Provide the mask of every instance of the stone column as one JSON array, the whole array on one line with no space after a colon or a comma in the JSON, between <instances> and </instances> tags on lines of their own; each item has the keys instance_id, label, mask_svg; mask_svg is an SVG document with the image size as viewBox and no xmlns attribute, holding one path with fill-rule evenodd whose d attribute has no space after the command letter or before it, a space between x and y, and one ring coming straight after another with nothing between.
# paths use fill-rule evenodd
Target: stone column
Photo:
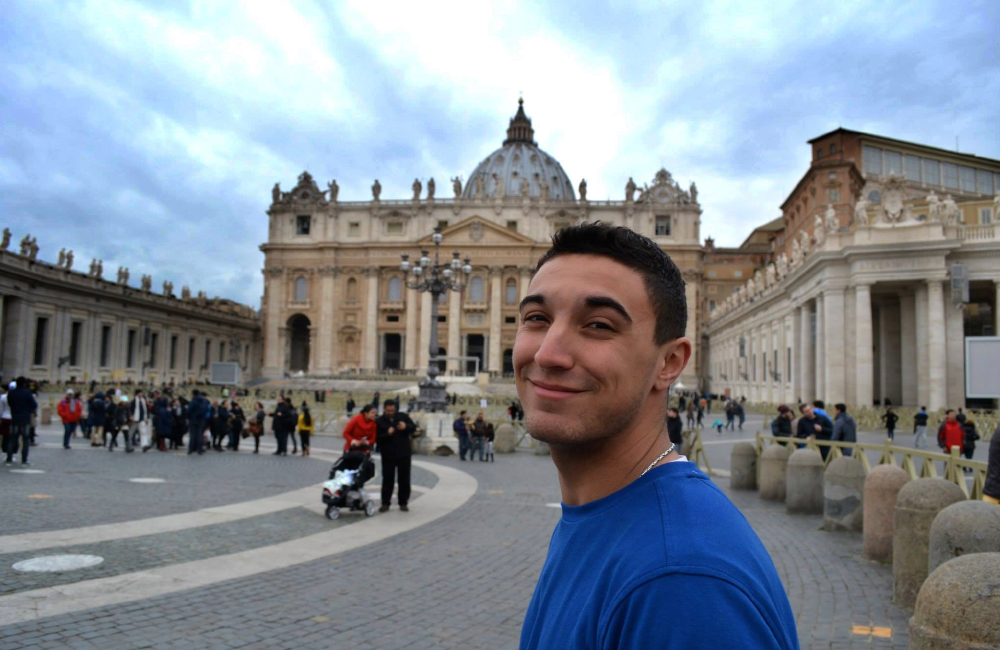
<instances>
[{"instance_id":1,"label":"stone column","mask_svg":"<svg viewBox=\"0 0 1000 650\"><path fill-rule=\"evenodd\" d=\"M832 404L846 401L846 380L844 313L845 293L844 289L829 289L824 292L824 334L825 400Z\"/></svg>"},{"instance_id":2,"label":"stone column","mask_svg":"<svg viewBox=\"0 0 1000 650\"><path fill-rule=\"evenodd\" d=\"M423 292L421 296L419 346L417 354L418 362L421 372L425 372L429 365L430 352L429 354L430 343L432 310L432 297L430 292Z\"/></svg>"},{"instance_id":3,"label":"stone column","mask_svg":"<svg viewBox=\"0 0 1000 650\"><path fill-rule=\"evenodd\" d=\"M930 391L928 409L936 410L946 406L947 393L946 378L945 323L944 310L943 283L939 280L929 280L927 284L928 318L927 322L928 372Z\"/></svg>"},{"instance_id":4,"label":"stone column","mask_svg":"<svg viewBox=\"0 0 1000 650\"><path fill-rule=\"evenodd\" d=\"M994 329L994 336L1000 336L1000 280L994 282L995 293L994 310L994 316L995 320ZM1000 223L1000 217L998 217L998 223Z\"/></svg>"},{"instance_id":5,"label":"stone column","mask_svg":"<svg viewBox=\"0 0 1000 650\"><path fill-rule=\"evenodd\" d=\"M280 377L282 369L281 364L281 343L280 332L283 325L282 320L282 313L284 290L284 271L282 267L269 267L264 269L265 280L267 284L266 299L266 314L264 338L265 353L262 374L266 377ZM197 365L191 371L196 373L198 369ZM200 350L196 350L196 356ZM117 367L112 363L112 367Z\"/></svg>"},{"instance_id":6,"label":"stone column","mask_svg":"<svg viewBox=\"0 0 1000 650\"><path fill-rule=\"evenodd\" d=\"M814 348L811 327L812 315L809 303L805 303L800 308L800 330L801 342L799 350L799 392L795 399L806 402L811 401L815 393Z\"/></svg>"},{"instance_id":7,"label":"stone column","mask_svg":"<svg viewBox=\"0 0 1000 650\"><path fill-rule=\"evenodd\" d=\"M369 267L365 270L367 277L367 292L365 310L365 326L363 334L363 341L362 368L376 371L378 364L378 334L377 327L378 323L379 273L379 267Z\"/></svg>"},{"instance_id":8,"label":"stone column","mask_svg":"<svg viewBox=\"0 0 1000 650\"><path fill-rule=\"evenodd\" d=\"M965 394L965 363L964 308L954 306L958 304L950 297L944 308L946 325L946 371L945 376L946 392L945 401L948 406L964 406Z\"/></svg>"},{"instance_id":9,"label":"stone column","mask_svg":"<svg viewBox=\"0 0 1000 650\"><path fill-rule=\"evenodd\" d=\"M927 285L919 284L916 291L915 301L916 319L916 342L918 406L929 406L930 396L928 341L928 314Z\"/></svg>"},{"instance_id":10,"label":"stone column","mask_svg":"<svg viewBox=\"0 0 1000 650\"><path fill-rule=\"evenodd\" d=\"M779 383L780 387L779 393L781 401L786 403L794 400L794 397L790 397L788 393L792 384L792 377L789 371L788 350L794 326L793 316L790 314L786 314L780 323L780 329L778 339L778 363L780 367L777 370L781 378Z\"/></svg>"},{"instance_id":11,"label":"stone column","mask_svg":"<svg viewBox=\"0 0 1000 650\"><path fill-rule=\"evenodd\" d=\"M452 291L449 296L448 313L448 354L454 356L458 356L463 354L461 341L461 325L462 315L461 304L462 292ZM461 361L453 361L449 367L459 371L463 368Z\"/></svg>"},{"instance_id":12,"label":"stone column","mask_svg":"<svg viewBox=\"0 0 1000 650\"><path fill-rule=\"evenodd\" d=\"M491 287L489 317L490 328L489 332L488 371L498 373L502 371L502 351L501 330L502 316L501 312L502 298L502 267L496 266L490 268Z\"/></svg>"},{"instance_id":13,"label":"stone column","mask_svg":"<svg viewBox=\"0 0 1000 650\"><path fill-rule=\"evenodd\" d=\"M320 290L319 323L314 336L317 343L317 364L311 371L318 374L333 374L333 368L334 308L335 302L334 293L337 268L330 266L324 266L319 269L320 279Z\"/></svg>"},{"instance_id":14,"label":"stone column","mask_svg":"<svg viewBox=\"0 0 1000 650\"><path fill-rule=\"evenodd\" d=\"M825 305L824 296L820 293L815 301L816 316L815 320L816 338L814 354L815 362L814 374L815 374L814 396L806 401L821 400L826 400L826 382L827 374L825 362L826 358L825 329Z\"/></svg>"},{"instance_id":15,"label":"stone column","mask_svg":"<svg viewBox=\"0 0 1000 650\"><path fill-rule=\"evenodd\" d=\"M406 296L405 335L405 339L404 368L408 370L417 369L418 349L417 331L418 317L417 289L407 288Z\"/></svg>"},{"instance_id":16,"label":"stone column","mask_svg":"<svg viewBox=\"0 0 1000 650\"><path fill-rule=\"evenodd\" d=\"M856 305L855 310L856 364L855 372L856 406L861 407L871 406L873 402L873 352L872 329L871 298L870 285L860 282L856 287L855 292Z\"/></svg>"},{"instance_id":17,"label":"stone column","mask_svg":"<svg viewBox=\"0 0 1000 650\"><path fill-rule=\"evenodd\" d=\"M532 267L519 267L519 302L525 298L528 294L528 289L532 273ZM998 295L1000 295L1000 289L998 289Z\"/></svg>"},{"instance_id":18,"label":"stone column","mask_svg":"<svg viewBox=\"0 0 1000 650\"><path fill-rule=\"evenodd\" d=\"M913 406L918 402L917 390L916 362L917 356L916 327L916 313L915 296L903 293L900 297L900 314L901 380L903 404Z\"/></svg>"}]
</instances>

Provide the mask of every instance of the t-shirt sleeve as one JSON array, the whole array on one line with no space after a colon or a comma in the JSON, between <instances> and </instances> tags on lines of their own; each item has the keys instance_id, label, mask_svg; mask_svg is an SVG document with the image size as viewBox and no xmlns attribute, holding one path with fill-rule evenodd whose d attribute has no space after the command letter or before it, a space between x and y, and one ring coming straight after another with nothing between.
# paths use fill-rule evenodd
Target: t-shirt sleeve
<instances>
[{"instance_id":1,"label":"t-shirt sleeve","mask_svg":"<svg viewBox=\"0 0 1000 650\"><path fill-rule=\"evenodd\" d=\"M758 605L742 590L726 580L704 575L670 574L647 582L635 589L618 604L604 627L601 650L692 650L706 648L717 650L799 650L793 621L784 622L793 628L785 631L780 620L768 621Z\"/></svg>"}]
</instances>

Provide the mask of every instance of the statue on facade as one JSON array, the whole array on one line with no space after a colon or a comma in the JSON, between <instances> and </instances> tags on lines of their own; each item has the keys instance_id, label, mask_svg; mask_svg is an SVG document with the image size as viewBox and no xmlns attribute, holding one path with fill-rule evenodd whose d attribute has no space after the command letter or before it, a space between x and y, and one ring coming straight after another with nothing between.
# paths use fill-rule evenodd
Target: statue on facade
<instances>
[{"instance_id":1,"label":"statue on facade","mask_svg":"<svg viewBox=\"0 0 1000 650\"><path fill-rule=\"evenodd\" d=\"M451 179L455 199L460 199L462 192L462 182L459 177L455 177Z\"/></svg>"},{"instance_id":2,"label":"statue on facade","mask_svg":"<svg viewBox=\"0 0 1000 650\"><path fill-rule=\"evenodd\" d=\"M419 179L415 179L411 187L413 191L413 201L420 201L420 196L422 192L422 184Z\"/></svg>"},{"instance_id":3,"label":"statue on facade","mask_svg":"<svg viewBox=\"0 0 1000 650\"><path fill-rule=\"evenodd\" d=\"M815 239L817 248L822 247L825 240L825 230L823 220L818 213L814 218L813 238Z\"/></svg>"},{"instance_id":4,"label":"statue on facade","mask_svg":"<svg viewBox=\"0 0 1000 650\"><path fill-rule=\"evenodd\" d=\"M530 192L530 185L528 180L526 177L522 177L519 187L519 192L522 197L527 198Z\"/></svg>"},{"instance_id":5,"label":"statue on facade","mask_svg":"<svg viewBox=\"0 0 1000 650\"><path fill-rule=\"evenodd\" d=\"M272 189L272 202L277 203L280 201L281 197L280 183L275 183Z\"/></svg>"},{"instance_id":6,"label":"statue on facade","mask_svg":"<svg viewBox=\"0 0 1000 650\"><path fill-rule=\"evenodd\" d=\"M482 199L485 194L485 182L484 173L480 172L482 173L477 174L474 180L474 198L478 199Z\"/></svg>"},{"instance_id":7,"label":"statue on facade","mask_svg":"<svg viewBox=\"0 0 1000 650\"><path fill-rule=\"evenodd\" d=\"M57 267L61 268L65 262L65 248L64 248L62 249L61 249L58 255Z\"/></svg>"},{"instance_id":8,"label":"statue on facade","mask_svg":"<svg viewBox=\"0 0 1000 650\"><path fill-rule=\"evenodd\" d=\"M787 275L788 269L788 259L785 253L780 253L777 258L776 267L777 275L779 280L783 278Z\"/></svg>"},{"instance_id":9,"label":"statue on facade","mask_svg":"<svg viewBox=\"0 0 1000 650\"><path fill-rule=\"evenodd\" d=\"M434 200L435 196L436 186L433 176L428 180L427 187L427 200L430 201Z\"/></svg>"},{"instance_id":10,"label":"statue on facade","mask_svg":"<svg viewBox=\"0 0 1000 650\"><path fill-rule=\"evenodd\" d=\"M93 257L89 268L88 275L93 276L96 274L96 259L94 258Z\"/></svg>"},{"instance_id":11,"label":"statue on facade","mask_svg":"<svg viewBox=\"0 0 1000 650\"><path fill-rule=\"evenodd\" d=\"M544 176L539 175L541 174L536 174L536 180L539 186L540 192L540 200L547 201L550 197L550 187Z\"/></svg>"},{"instance_id":12,"label":"statue on facade","mask_svg":"<svg viewBox=\"0 0 1000 650\"><path fill-rule=\"evenodd\" d=\"M692 203L697 203L697 199L698 193L697 188L695 182L692 181L690 186L689 191L690 198Z\"/></svg>"},{"instance_id":13,"label":"statue on facade","mask_svg":"<svg viewBox=\"0 0 1000 650\"><path fill-rule=\"evenodd\" d=\"M328 182L329 202L335 202L338 200L339 190L339 186L336 180L334 179Z\"/></svg>"},{"instance_id":14,"label":"statue on facade","mask_svg":"<svg viewBox=\"0 0 1000 650\"><path fill-rule=\"evenodd\" d=\"M832 234L838 232L840 227L839 221L837 217L836 212L832 205L829 203L824 216L826 230L828 234Z\"/></svg>"},{"instance_id":15,"label":"statue on facade","mask_svg":"<svg viewBox=\"0 0 1000 650\"><path fill-rule=\"evenodd\" d=\"M74 254L72 250L68 250L66 255L65 266L64 266L66 270L71 270L73 264L74 258Z\"/></svg>"},{"instance_id":16,"label":"statue on facade","mask_svg":"<svg viewBox=\"0 0 1000 650\"><path fill-rule=\"evenodd\" d=\"M811 247L811 240L810 235L806 231L802 230L799 236L800 245L803 258L807 256L810 251Z\"/></svg>"},{"instance_id":17,"label":"statue on facade","mask_svg":"<svg viewBox=\"0 0 1000 650\"><path fill-rule=\"evenodd\" d=\"M128 268L120 266L118 270L117 281L120 284L127 285L129 281L130 276L130 272Z\"/></svg>"},{"instance_id":18,"label":"statue on facade","mask_svg":"<svg viewBox=\"0 0 1000 650\"><path fill-rule=\"evenodd\" d=\"M492 176L495 186L494 196L499 200L505 196L505 183L503 177L497 173L493 173Z\"/></svg>"},{"instance_id":19,"label":"statue on facade","mask_svg":"<svg viewBox=\"0 0 1000 650\"><path fill-rule=\"evenodd\" d=\"M20 255L27 256L30 250L31 240L30 234L26 234L20 242Z\"/></svg>"},{"instance_id":20,"label":"statue on facade","mask_svg":"<svg viewBox=\"0 0 1000 650\"><path fill-rule=\"evenodd\" d=\"M375 179L374 183L371 188L373 197L373 200L377 202L380 201L380 196L382 188L380 183L378 179Z\"/></svg>"},{"instance_id":21,"label":"statue on facade","mask_svg":"<svg viewBox=\"0 0 1000 650\"><path fill-rule=\"evenodd\" d=\"M2 241L0 241L0 250L8 250L11 240L12 234L9 228L5 227L3 231Z\"/></svg>"},{"instance_id":22,"label":"statue on facade","mask_svg":"<svg viewBox=\"0 0 1000 650\"><path fill-rule=\"evenodd\" d=\"M173 283L169 281L163 281L163 296L173 296Z\"/></svg>"},{"instance_id":23,"label":"statue on facade","mask_svg":"<svg viewBox=\"0 0 1000 650\"><path fill-rule=\"evenodd\" d=\"M103 260L97 260L97 264L96 268L95 277L99 278L99 279L103 278ZM126 283L127 281L127 275L126 276ZM125 272L127 273L127 268Z\"/></svg>"},{"instance_id":24,"label":"statue on facade","mask_svg":"<svg viewBox=\"0 0 1000 650\"><path fill-rule=\"evenodd\" d=\"M30 260L36 260L40 248L37 243L37 238L32 238L30 242L29 247L28 256Z\"/></svg>"},{"instance_id":25,"label":"statue on facade","mask_svg":"<svg viewBox=\"0 0 1000 650\"><path fill-rule=\"evenodd\" d=\"M181 294L181 300L189 300L191 297L191 289L186 285L182 287Z\"/></svg>"},{"instance_id":26,"label":"statue on facade","mask_svg":"<svg viewBox=\"0 0 1000 650\"><path fill-rule=\"evenodd\" d=\"M587 183L585 179L582 179L579 185L579 197L580 201L587 201Z\"/></svg>"},{"instance_id":27,"label":"statue on facade","mask_svg":"<svg viewBox=\"0 0 1000 650\"><path fill-rule=\"evenodd\" d=\"M941 211L944 222L948 225L957 225L961 220L961 212L959 207L950 194L947 194L941 206Z\"/></svg>"},{"instance_id":28,"label":"statue on facade","mask_svg":"<svg viewBox=\"0 0 1000 650\"><path fill-rule=\"evenodd\" d=\"M932 190L926 198L928 206L928 217L929 221L936 222L942 221L942 207L940 199L933 190Z\"/></svg>"},{"instance_id":29,"label":"statue on facade","mask_svg":"<svg viewBox=\"0 0 1000 650\"><path fill-rule=\"evenodd\" d=\"M636 186L631 176L626 184L625 191L625 197L627 202L634 202L634 195L636 190Z\"/></svg>"},{"instance_id":30,"label":"statue on facade","mask_svg":"<svg viewBox=\"0 0 1000 650\"><path fill-rule=\"evenodd\" d=\"M141 277L140 284L141 290L146 291L151 291L151 287L152 281L151 275L143 274Z\"/></svg>"},{"instance_id":31,"label":"statue on facade","mask_svg":"<svg viewBox=\"0 0 1000 650\"><path fill-rule=\"evenodd\" d=\"M757 286L753 278L752 278L747 281L746 286L746 292L748 300L753 300L757 293Z\"/></svg>"},{"instance_id":32,"label":"statue on facade","mask_svg":"<svg viewBox=\"0 0 1000 650\"><path fill-rule=\"evenodd\" d=\"M863 226L868 226L869 224L868 209L869 203L865 197L861 196L855 205L854 210L854 221L856 225Z\"/></svg>"},{"instance_id":33,"label":"statue on facade","mask_svg":"<svg viewBox=\"0 0 1000 650\"><path fill-rule=\"evenodd\" d=\"M777 277L776 266L773 264L768 264L766 268L765 279L765 285L768 290L774 287L777 282Z\"/></svg>"},{"instance_id":34,"label":"statue on facade","mask_svg":"<svg viewBox=\"0 0 1000 650\"><path fill-rule=\"evenodd\" d=\"M801 246L798 239L793 239L792 243L792 247L791 262L790 268L793 269L797 268L802 262L802 255Z\"/></svg>"}]
</instances>

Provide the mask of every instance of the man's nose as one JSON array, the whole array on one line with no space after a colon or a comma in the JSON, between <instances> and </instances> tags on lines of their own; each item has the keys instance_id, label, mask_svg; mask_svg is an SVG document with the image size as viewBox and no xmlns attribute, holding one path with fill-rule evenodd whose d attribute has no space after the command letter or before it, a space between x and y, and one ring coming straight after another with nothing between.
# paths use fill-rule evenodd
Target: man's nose
<instances>
[{"instance_id":1,"label":"man's nose","mask_svg":"<svg viewBox=\"0 0 1000 650\"><path fill-rule=\"evenodd\" d=\"M574 365L572 351L572 335L566 325L555 322L548 328L534 357L535 362L542 368L568 369Z\"/></svg>"}]
</instances>

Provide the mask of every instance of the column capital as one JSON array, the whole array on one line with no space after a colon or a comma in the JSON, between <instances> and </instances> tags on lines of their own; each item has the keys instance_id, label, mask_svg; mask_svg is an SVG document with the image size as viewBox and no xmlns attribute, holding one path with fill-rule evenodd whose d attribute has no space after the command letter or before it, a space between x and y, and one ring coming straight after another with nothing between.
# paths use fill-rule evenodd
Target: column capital
<instances>
[{"instance_id":1,"label":"column capital","mask_svg":"<svg viewBox=\"0 0 1000 650\"><path fill-rule=\"evenodd\" d=\"M368 266L361 268L364 274L369 277L377 276L380 272L380 267L372 265Z\"/></svg>"},{"instance_id":2,"label":"column capital","mask_svg":"<svg viewBox=\"0 0 1000 650\"><path fill-rule=\"evenodd\" d=\"M502 274L504 267L498 265L488 266L489 272L491 276L496 276Z\"/></svg>"},{"instance_id":3,"label":"column capital","mask_svg":"<svg viewBox=\"0 0 1000 650\"><path fill-rule=\"evenodd\" d=\"M284 274L285 268L281 266L270 266L264 268L262 272L267 276L272 277L279 277Z\"/></svg>"},{"instance_id":4,"label":"column capital","mask_svg":"<svg viewBox=\"0 0 1000 650\"><path fill-rule=\"evenodd\" d=\"M856 280L854 283L855 289L861 289L870 290L874 282L870 280Z\"/></svg>"},{"instance_id":5,"label":"column capital","mask_svg":"<svg viewBox=\"0 0 1000 650\"><path fill-rule=\"evenodd\" d=\"M531 275L534 271L534 267L530 266L518 266L517 269L520 275Z\"/></svg>"},{"instance_id":6,"label":"column capital","mask_svg":"<svg viewBox=\"0 0 1000 650\"><path fill-rule=\"evenodd\" d=\"M333 266L323 266L318 269L319 274L324 277L333 277L337 276L340 272L340 268Z\"/></svg>"}]
</instances>

